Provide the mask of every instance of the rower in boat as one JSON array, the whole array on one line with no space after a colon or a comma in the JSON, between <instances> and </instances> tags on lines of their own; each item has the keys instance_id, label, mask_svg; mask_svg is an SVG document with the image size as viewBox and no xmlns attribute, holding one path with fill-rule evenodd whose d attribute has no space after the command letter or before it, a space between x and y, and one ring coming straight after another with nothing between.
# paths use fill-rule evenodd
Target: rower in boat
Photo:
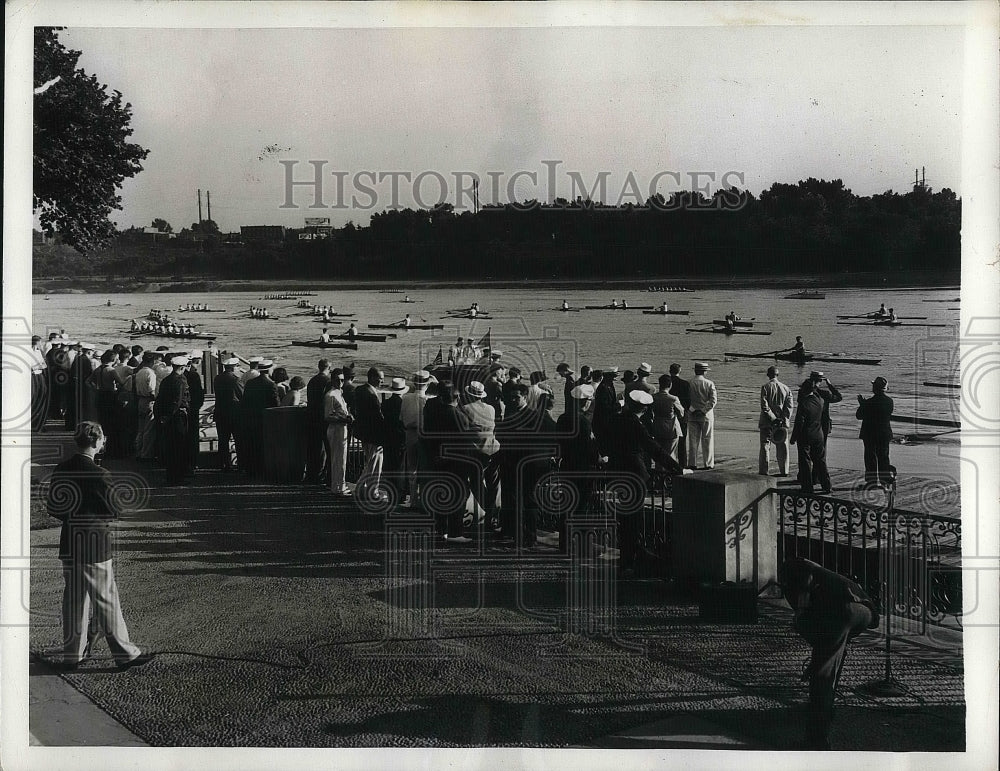
<instances>
[{"instance_id":1,"label":"rower in boat","mask_svg":"<svg viewBox=\"0 0 1000 771\"><path fill-rule=\"evenodd\" d=\"M330 343L330 336L327 327L324 327L320 335L320 341L324 343Z\"/></svg>"},{"instance_id":2,"label":"rower in boat","mask_svg":"<svg viewBox=\"0 0 1000 771\"><path fill-rule=\"evenodd\" d=\"M627 309L628 307L627 302L624 298L622 301L622 307L623 309Z\"/></svg>"},{"instance_id":3,"label":"rower in boat","mask_svg":"<svg viewBox=\"0 0 1000 771\"><path fill-rule=\"evenodd\" d=\"M135 319L131 319L131 326L130 330L131 332L135 332L139 330L139 327Z\"/></svg>"},{"instance_id":4,"label":"rower in boat","mask_svg":"<svg viewBox=\"0 0 1000 771\"><path fill-rule=\"evenodd\" d=\"M879 308L874 314L875 317L882 318L888 316L889 314L884 303L881 303Z\"/></svg>"},{"instance_id":5,"label":"rower in boat","mask_svg":"<svg viewBox=\"0 0 1000 771\"><path fill-rule=\"evenodd\" d=\"M801 336L796 336L796 342L792 347L775 352L778 353L789 353L791 361L805 362L807 356L805 347L803 342Z\"/></svg>"},{"instance_id":6,"label":"rower in boat","mask_svg":"<svg viewBox=\"0 0 1000 771\"><path fill-rule=\"evenodd\" d=\"M406 295L405 296L403 302L407 303L411 302L411 301L408 294Z\"/></svg>"},{"instance_id":7,"label":"rower in boat","mask_svg":"<svg viewBox=\"0 0 1000 771\"><path fill-rule=\"evenodd\" d=\"M665 314L668 313L668 304L666 301L664 301L659 311Z\"/></svg>"},{"instance_id":8,"label":"rower in boat","mask_svg":"<svg viewBox=\"0 0 1000 771\"><path fill-rule=\"evenodd\" d=\"M611 308L616 309L619 307L618 304L617 299L613 299L611 304Z\"/></svg>"},{"instance_id":9,"label":"rower in boat","mask_svg":"<svg viewBox=\"0 0 1000 771\"><path fill-rule=\"evenodd\" d=\"M349 341L354 342L356 338L358 331L353 321L348 329L345 334Z\"/></svg>"},{"instance_id":10,"label":"rower in boat","mask_svg":"<svg viewBox=\"0 0 1000 771\"><path fill-rule=\"evenodd\" d=\"M106 305L108 306L106 307L111 307L112 304L110 299L108 299Z\"/></svg>"},{"instance_id":11,"label":"rower in boat","mask_svg":"<svg viewBox=\"0 0 1000 771\"><path fill-rule=\"evenodd\" d=\"M409 328L411 324L411 319L410 314L407 314L402 322L402 326L405 328Z\"/></svg>"},{"instance_id":12,"label":"rower in boat","mask_svg":"<svg viewBox=\"0 0 1000 771\"><path fill-rule=\"evenodd\" d=\"M562 308L560 308L564 311L568 311L569 310L569 306L568 301L564 299L562 302Z\"/></svg>"}]
</instances>

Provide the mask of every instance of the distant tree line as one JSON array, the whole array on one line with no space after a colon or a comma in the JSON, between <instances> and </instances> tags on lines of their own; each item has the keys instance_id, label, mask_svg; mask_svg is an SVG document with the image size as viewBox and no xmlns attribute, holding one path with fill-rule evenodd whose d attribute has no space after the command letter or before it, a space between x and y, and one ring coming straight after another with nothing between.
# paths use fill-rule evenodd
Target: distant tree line
<instances>
[{"instance_id":1,"label":"distant tree line","mask_svg":"<svg viewBox=\"0 0 1000 771\"><path fill-rule=\"evenodd\" d=\"M429 210L392 210L374 214L366 228L348 223L331 231L328 237L301 241L296 230L282 243L228 243L215 227L208 232L183 231L160 248L136 247L134 233L122 232L115 247L95 257L93 272L122 275L179 273L248 278L446 279L451 278L537 279L634 278L680 275L725 276L915 270L959 270L961 202L949 188L935 193L920 186L903 195L891 191L869 197L855 196L840 180L809 179L793 184L776 183L758 197L735 189L718 191L712 198L690 191L648 200L645 206L609 206L587 200L523 203L484 207L479 213L457 212L448 204ZM166 231L170 224L159 220L159 229Z\"/></svg>"}]
</instances>

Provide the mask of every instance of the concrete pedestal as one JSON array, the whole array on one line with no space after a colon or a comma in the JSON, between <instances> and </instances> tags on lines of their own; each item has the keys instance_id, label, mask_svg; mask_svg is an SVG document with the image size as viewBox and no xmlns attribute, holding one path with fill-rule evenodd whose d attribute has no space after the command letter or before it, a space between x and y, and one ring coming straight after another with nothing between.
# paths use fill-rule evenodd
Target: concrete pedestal
<instances>
[{"instance_id":1,"label":"concrete pedestal","mask_svg":"<svg viewBox=\"0 0 1000 771\"><path fill-rule=\"evenodd\" d=\"M299 483L304 476L306 460L306 407L277 407L263 410L263 448L261 453L264 479L269 482L278 483Z\"/></svg>"},{"instance_id":2,"label":"concrete pedestal","mask_svg":"<svg viewBox=\"0 0 1000 771\"><path fill-rule=\"evenodd\" d=\"M747 581L754 582L758 589L777 577L777 496L770 492L771 480L765 476L727 471L706 471L678 477L673 480L672 547L674 577L682 582L713 583Z\"/></svg>"}]
</instances>

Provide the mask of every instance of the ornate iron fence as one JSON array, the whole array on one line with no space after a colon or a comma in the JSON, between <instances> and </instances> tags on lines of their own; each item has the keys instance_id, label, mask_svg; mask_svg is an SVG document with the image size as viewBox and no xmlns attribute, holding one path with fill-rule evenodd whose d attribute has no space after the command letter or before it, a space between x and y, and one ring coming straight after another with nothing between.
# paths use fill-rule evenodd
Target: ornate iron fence
<instances>
[{"instance_id":1,"label":"ornate iron fence","mask_svg":"<svg viewBox=\"0 0 1000 771\"><path fill-rule=\"evenodd\" d=\"M802 556L854 579L879 601L885 613L916 623L918 633L925 633L927 624L960 626L962 611L961 580L961 523L958 519L892 509L888 500L867 504L794 492L778 491L779 505L778 563L791 556Z\"/></svg>"}]
</instances>

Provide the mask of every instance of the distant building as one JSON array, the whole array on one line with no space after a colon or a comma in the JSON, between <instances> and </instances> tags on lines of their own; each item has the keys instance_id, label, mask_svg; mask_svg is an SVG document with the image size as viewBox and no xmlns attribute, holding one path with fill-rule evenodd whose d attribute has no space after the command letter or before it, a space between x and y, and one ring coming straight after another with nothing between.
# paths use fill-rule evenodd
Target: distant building
<instances>
[{"instance_id":1,"label":"distant building","mask_svg":"<svg viewBox=\"0 0 1000 771\"><path fill-rule=\"evenodd\" d=\"M169 232L162 231L154 227L148 226L142 229L142 238L147 241L157 242L161 241L165 241L176 237L176 234Z\"/></svg>"},{"instance_id":2,"label":"distant building","mask_svg":"<svg viewBox=\"0 0 1000 771\"><path fill-rule=\"evenodd\" d=\"M245 243L270 244L284 244L286 230L285 226L275 225L251 225L251 226L240 226L241 238Z\"/></svg>"}]
</instances>

